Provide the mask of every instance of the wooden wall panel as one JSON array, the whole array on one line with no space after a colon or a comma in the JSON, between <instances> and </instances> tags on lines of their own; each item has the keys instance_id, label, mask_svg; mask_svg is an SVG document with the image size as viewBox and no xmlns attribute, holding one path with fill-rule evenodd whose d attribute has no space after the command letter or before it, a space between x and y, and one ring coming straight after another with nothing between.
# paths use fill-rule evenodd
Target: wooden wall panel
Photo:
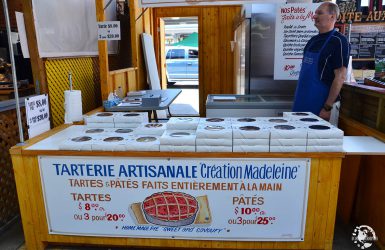
<instances>
[{"instance_id":1,"label":"wooden wall panel","mask_svg":"<svg viewBox=\"0 0 385 250\"><path fill-rule=\"evenodd\" d=\"M208 7L189 7L167 8L153 8L154 27L159 24L158 18L167 17L179 17L198 16L199 48L199 80L200 112L202 116L205 116L205 103L208 94L230 94L234 93L234 61L230 43L233 39L233 20L239 13L242 7L238 6L212 6ZM159 36L156 31L153 35L154 39L156 56L159 70L160 63L159 46Z\"/></svg>"},{"instance_id":2,"label":"wooden wall panel","mask_svg":"<svg viewBox=\"0 0 385 250\"><path fill-rule=\"evenodd\" d=\"M377 155L367 156L348 156L343 160L340 184L341 188L339 194L344 197L339 199L338 209L337 212L345 221L354 220L356 224L362 225L362 224L371 226L375 231L379 239L377 244L385 250L385 187L384 183L385 173L385 156ZM345 135L368 136L372 136L382 141L385 141L385 134L346 117L341 117L339 127L344 130ZM354 164L348 164L354 162Z\"/></svg>"}]
</instances>

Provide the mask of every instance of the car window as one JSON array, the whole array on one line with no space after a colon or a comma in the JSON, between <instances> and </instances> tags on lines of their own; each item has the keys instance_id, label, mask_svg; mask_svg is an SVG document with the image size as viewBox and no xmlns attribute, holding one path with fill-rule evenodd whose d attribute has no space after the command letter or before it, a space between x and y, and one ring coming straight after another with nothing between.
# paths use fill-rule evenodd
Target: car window
<instances>
[{"instance_id":1,"label":"car window","mask_svg":"<svg viewBox=\"0 0 385 250\"><path fill-rule=\"evenodd\" d=\"M198 58L198 50L190 49L188 51L188 58Z\"/></svg>"},{"instance_id":2,"label":"car window","mask_svg":"<svg viewBox=\"0 0 385 250\"><path fill-rule=\"evenodd\" d=\"M184 59L185 55L184 54L184 49L173 49L169 50L166 56L166 59Z\"/></svg>"}]
</instances>

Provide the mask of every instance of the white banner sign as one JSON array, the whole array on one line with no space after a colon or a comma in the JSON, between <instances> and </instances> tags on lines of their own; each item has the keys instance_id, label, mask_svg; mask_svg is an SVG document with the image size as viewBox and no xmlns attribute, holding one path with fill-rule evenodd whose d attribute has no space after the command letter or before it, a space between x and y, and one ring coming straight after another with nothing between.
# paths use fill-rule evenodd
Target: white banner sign
<instances>
[{"instance_id":1,"label":"white banner sign","mask_svg":"<svg viewBox=\"0 0 385 250\"><path fill-rule=\"evenodd\" d=\"M120 40L121 38L120 21L107 21L103 22L99 22L97 23L98 33L98 40Z\"/></svg>"},{"instance_id":2,"label":"white banner sign","mask_svg":"<svg viewBox=\"0 0 385 250\"><path fill-rule=\"evenodd\" d=\"M318 34L318 29L314 26L313 17L314 13L319 4L288 4L282 5L277 9L276 18L275 41L274 70L274 80L296 80L298 79L302 61L304 47L311 37Z\"/></svg>"},{"instance_id":3,"label":"white banner sign","mask_svg":"<svg viewBox=\"0 0 385 250\"><path fill-rule=\"evenodd\" d=\"M137 158L76 157L40 156L39 160L49 232L53 234L148 238L173 238L206 240L210 239L252 241L303 241L304 237L310 169L310 159L231 159Z\"/></svg>"}]
</instances>

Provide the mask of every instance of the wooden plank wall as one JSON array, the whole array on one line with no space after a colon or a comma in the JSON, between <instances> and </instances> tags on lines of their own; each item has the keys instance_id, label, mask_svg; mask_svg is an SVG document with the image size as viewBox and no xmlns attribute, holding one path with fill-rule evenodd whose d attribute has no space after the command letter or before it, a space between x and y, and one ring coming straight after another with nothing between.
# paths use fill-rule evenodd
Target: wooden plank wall
<instances>
[{"instance_id":1,"label":"wooden plank wall","mask_svg":"<svg viewBox=\"0 0 385 250\"><path fill-rule=\"evenodd\" d=\"M385 173L385 156L371 156L347 156L343 161L341 172L340 188L339 193L338 214L346 223L351 220L360 225L368 225L372 227L379 239L377 242L381 249L385 249L385 187L384 183ZM372 136L380 140L385 142L385 134L346 117L341 117L339 127L344 130L345 135L366 136Z\"/></svg>"},{"instance_id":2,"label":"wooden plank wall","mask_svg":"<svg viewBox=\"0 0 385 250\"><path fill-rule=\"evenodd\" d=\"M242 7L236 6L212 6L208 7L189 7L167 8L154 8L153 11L154 26L155 28L159 18L168 17L181 17L198 16L199 48L199 85L200 107L201 115L205 116L205 102L208 94L230 94L234 93L234 62L230 44L233 39L234 34L233 27L233 20L239 13ZM157 55L158 70L160 65L158 37L157 31L154 35L155 50Z\"/></svg>"}]
</instances>

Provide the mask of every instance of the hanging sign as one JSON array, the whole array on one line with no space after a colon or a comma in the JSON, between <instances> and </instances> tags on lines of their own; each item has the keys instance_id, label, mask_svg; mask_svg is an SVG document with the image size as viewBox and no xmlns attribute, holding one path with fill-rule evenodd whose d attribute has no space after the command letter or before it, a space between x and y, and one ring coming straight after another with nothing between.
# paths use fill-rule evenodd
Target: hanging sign
<instances>
[{"instance_id":1,"label":"hanging sign","mask_svg":"<svg viewBox=\"0 0 385 250\"><path fill-rule=\"evenodd\" d=\"M249 241L303 241L304 237L310 170L310 159L260 159L168 158L82 157L38 156L48 225L50 234L118 237L192 239L207 240L211 239Z\"/></svg>"},{"instance_id":2,"label":"hanging sign","mask_svg":"<svg viewBox=\"0 0 385 250\"><path fill-rule=\"evenodd\" d=\"M277 8L276 18L275 41L274 68L274 80L298 80L303 54L303 49L310 38L318 34L318 30L314 25L313 18L314 12L320 4L284 4Z\"/></svg>"},{"instance_id":3,"label":"hanging sign","mask_svg":"<svg viewBox=\"0 0 385 250\"><path fill-rule=\"evenodd\" d=\"M106 21L102 22L97 22L98 32L98 40L121 40L121 34L120 25L120 21Z\"/></svg>"},{"instance_id":4,"label":"hanging sign","mask_svg":"<svg viewBox=\"0 0 385 250\"><path fill-rule=\"evenodd\" d=\"M49 119L50 117L49 110L48 95L46 94L25 98L26 117L28 126L29 138L31 138L37 135L47 131L50 129L50 123Z\"/></svg>"}]
</instances>

